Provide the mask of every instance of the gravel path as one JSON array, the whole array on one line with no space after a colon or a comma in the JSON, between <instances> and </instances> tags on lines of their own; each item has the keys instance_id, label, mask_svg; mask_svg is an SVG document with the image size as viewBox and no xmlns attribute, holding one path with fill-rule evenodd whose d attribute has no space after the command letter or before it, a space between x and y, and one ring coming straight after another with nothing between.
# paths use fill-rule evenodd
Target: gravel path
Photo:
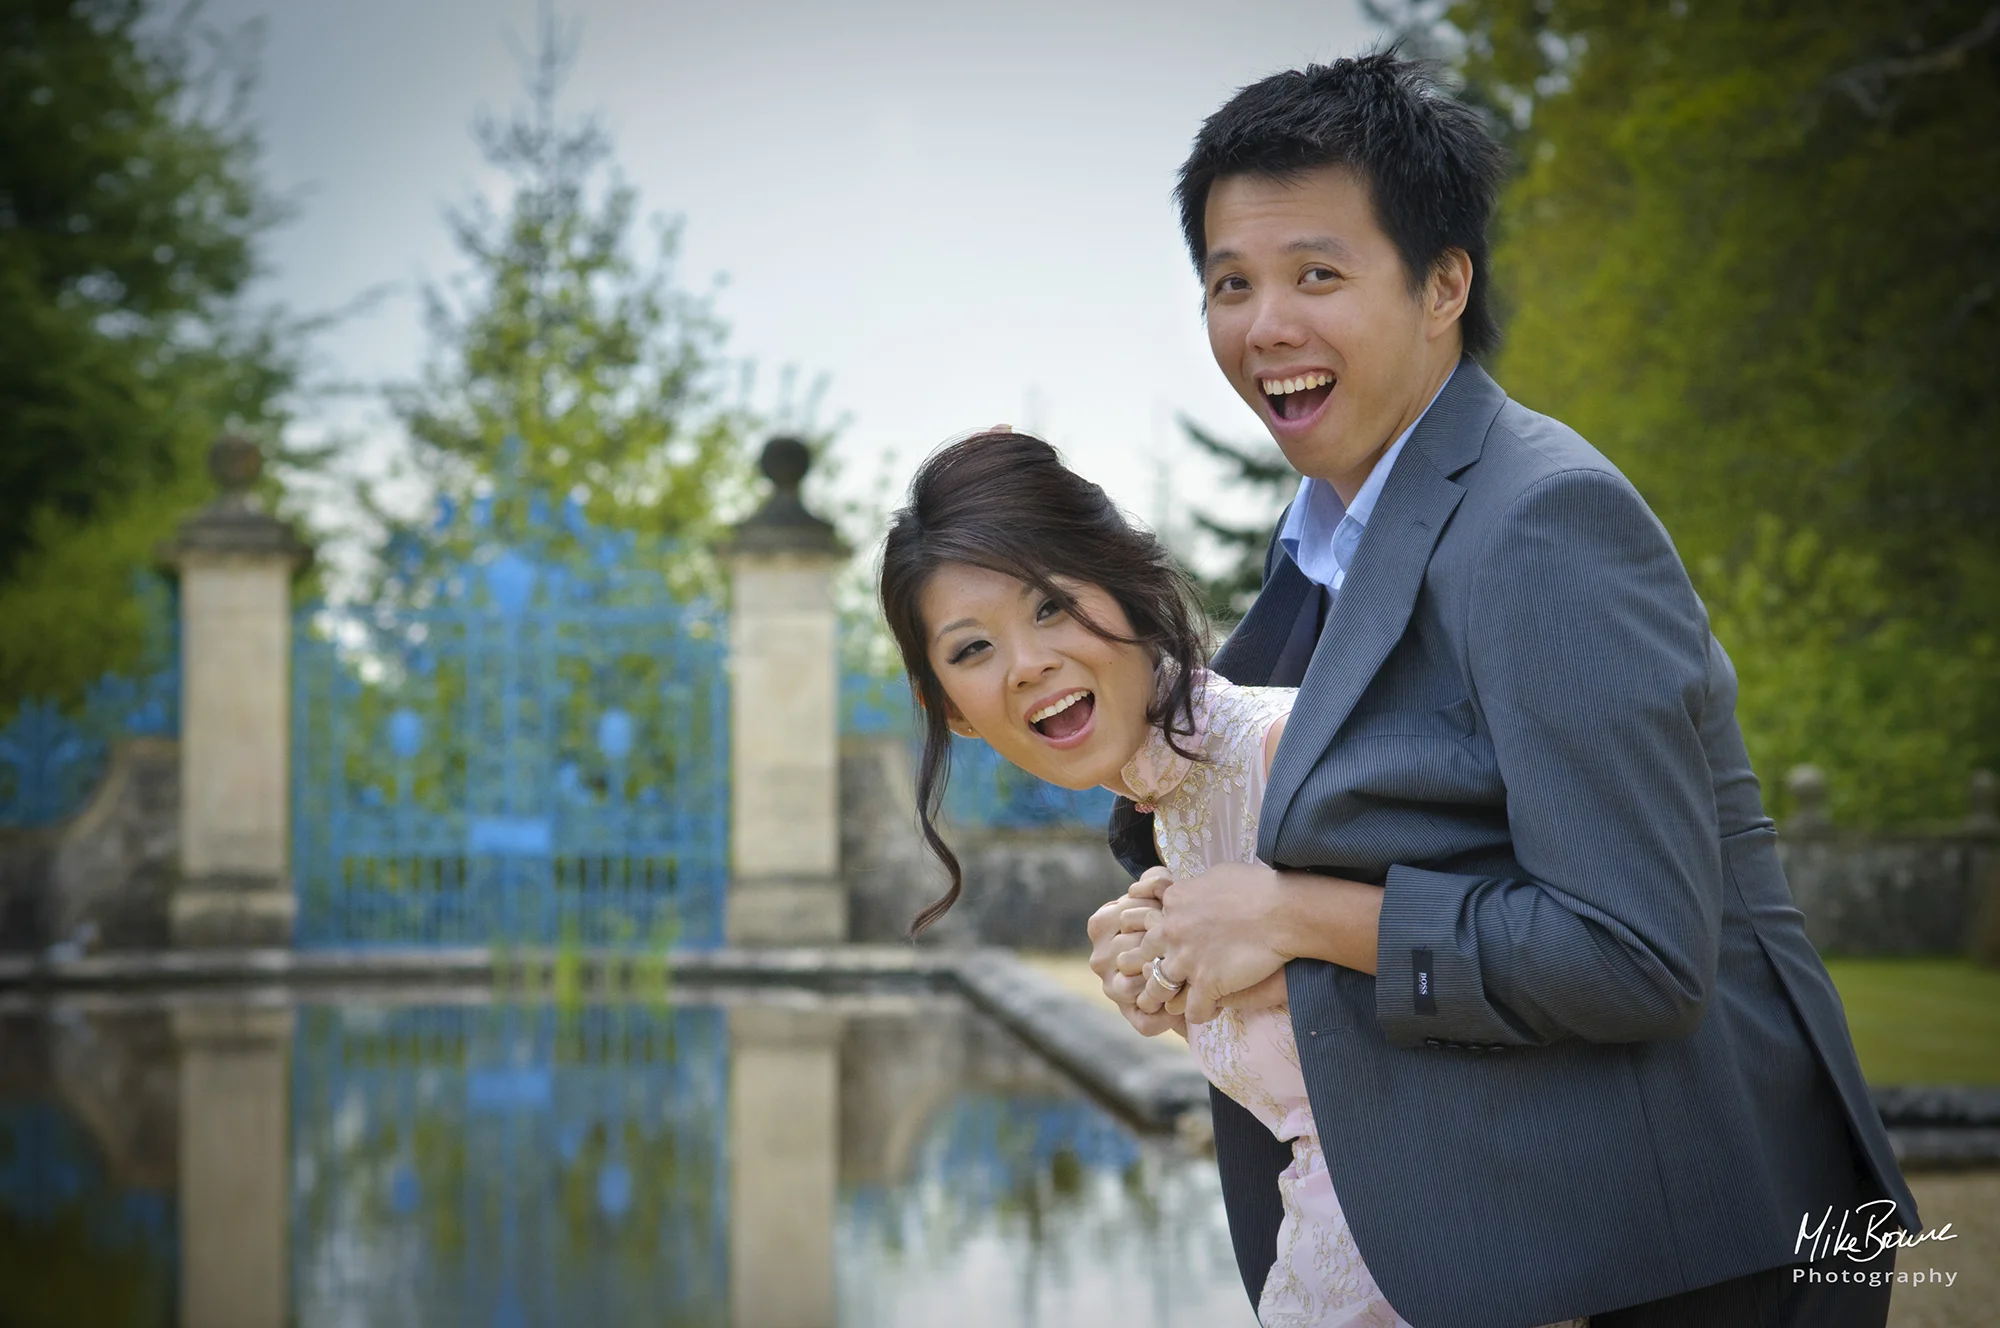
<instances>
[{"instance_id":1,"label":"gravel path","mask_svg":"<svg viewBox=\"0 0 2000 1328\"><path fill-rule=\"evenodd\" d=\"M1909 1177L1923 1220L1934 1231L1949 1222L1957 1239L1930 1243L1898 1255L1899 1272L1933 1268L1959 1274L1952 1285L1899 1286L1892 1298L1890 1328L1986 1328L2000 1321L2000 1169L1952 1173L1919 1173Z\"/></svg>"}]
</instances>

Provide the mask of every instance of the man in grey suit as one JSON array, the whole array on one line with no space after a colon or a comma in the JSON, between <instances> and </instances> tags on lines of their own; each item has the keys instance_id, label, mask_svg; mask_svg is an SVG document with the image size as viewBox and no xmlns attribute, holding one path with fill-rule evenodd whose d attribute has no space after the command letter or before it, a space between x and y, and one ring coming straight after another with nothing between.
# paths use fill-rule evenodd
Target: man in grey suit
<instances>
[{"instance_id":1,"label":"man in grey suit","mask_svg":"<svg viewBox=\"0 0 2000 1328\"><path fill-rule=\"evenodd\" d=\"M1624 476L1573 431L1510 400L1473 359L1493 345L1484 238L1502 158L1480 121L1408 62L1381 55L1278 75L1243 90L1204 125L1180 177L1179 198L1216 361L1305 479L1270 548L1261 595L1213 664L1236 682L1300 687L1263 802L1258 862L1137 889L1092 919L1093 965L1136 1026L1153 1033L1175 1012L1200 1021L1221 1005L1288 999L1305 1079L1334 1186L1366 1264L1396 1311L1417 1326L1516 1328L1586 1314L1600 1328L1691 1324L1883 1324L1896 1236L1919 1222L1856 1062L1837 996L1793 906L1734 715L1735 677L1667 534ZM1214 1134L1237 1255L1253 1304L1272 1261L1288 1146L1218 1092ZM1148 818L1122 802L1113 818L1113 847L1135 872L1155 862Z\"/></svg>"}]
</instances>

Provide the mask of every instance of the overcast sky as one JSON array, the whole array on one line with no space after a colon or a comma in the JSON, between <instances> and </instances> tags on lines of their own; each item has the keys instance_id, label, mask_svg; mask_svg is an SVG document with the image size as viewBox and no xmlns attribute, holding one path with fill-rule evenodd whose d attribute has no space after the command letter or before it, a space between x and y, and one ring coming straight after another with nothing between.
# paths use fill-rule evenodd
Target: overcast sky
<instances>
[{"instance_id":1,"label":"overcast sky","mask_svg":"<svg viewBox=\"0 0 2000 1328\"><path fill-rule=\"evenodd\" d=\"M1173 173L1201 120L1239 86L1280 69L1364 50L1378 35L1352 1L1018 0L996 4L565 0L558 14L581 23L581 45L565 108L602 117L645 211L685 216L681 284L697 289L726 274L719 304L735 352L755 359L768 383L784 365L828 380L827 412L850 418L838 444L850 489L870 488L890 452L898 486L923 453L946 436L1002 420L1041 431L1140 517L1184 522L1187 503L1203 506L1215 474L1179 439L1177 412L1243 439L1264 436L1209 358L1169 196ZM494 185L468 132L477 112L504 112L522 99L521 51L533 44L536 0L210 0L208 15L224 24L260 17L266 32L256 106L269 181L299 201L299 215L272 238L269 294L300 311L333 309L386 282L390 295L320 340L322 374L370 381L414 374L427 350L416 293L459 266L441 212ZM395 436L379 412L367 427L375 453Z\"/></svg>"}]
</instances>

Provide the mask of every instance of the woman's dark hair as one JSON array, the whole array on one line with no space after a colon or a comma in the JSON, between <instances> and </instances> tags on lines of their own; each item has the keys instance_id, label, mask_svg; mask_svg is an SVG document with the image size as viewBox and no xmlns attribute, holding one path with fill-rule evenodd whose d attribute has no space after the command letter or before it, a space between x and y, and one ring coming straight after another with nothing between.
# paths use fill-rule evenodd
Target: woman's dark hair
<instances>
[{"instance_id":1,"label":"woman's dark hair","mask_svg":"<svg viewBox=\"0 0 2000 1328\"><path fill-rule=\"evenodd\" d=\"M1441 88L1428 67L1391 51L1276 74L1242 89L1204 123L1179 174L1176 192L1184 238L1199 277L1206 262L1205 209L1212 185L1243 174L1289 181L1319 167L1346 167L1365 180L1377 222L1398 251L1413 296L1449 248L1464 250L1474 273L1459 324L1465 353L1482 357L1497 345L1499 330L1491 305L1486 231L1505 170L1506 154L1475 110Z\"/></svg>"},{"instance_id":2,"label":"woman's dark hair","mask_svg":"<svg viewBox=\"0 0 2000 1328\"><path fill-rule=\"evenodd\" d=\"M949 873L950 890L919 913L909 927L912 938L941 917L961 896L961 865L936 828L949 774L950 739L944 690L930 662L919 598L932 576L947 563L968 565L1015 577L1061 603L1083 626L1105 640L1144 646L1154 655L1161 684L1147 711L1148 722L1163 729L1174 749L1192 757L1176 739L1191 736L1198 671L1204 662L1205 622L1189 580L1155 536L1129 523L1100 487L1070 471L1050 444L1023 432L982 432L938 449L923 463L912 482L907 504L891 517L881 564L878 596L903 660L925 731L915 799L924 840ZM1122 607L1133 636L1121 637L1083 614L1057 577L1099 585Z\"/></svg>"}]
</instances>

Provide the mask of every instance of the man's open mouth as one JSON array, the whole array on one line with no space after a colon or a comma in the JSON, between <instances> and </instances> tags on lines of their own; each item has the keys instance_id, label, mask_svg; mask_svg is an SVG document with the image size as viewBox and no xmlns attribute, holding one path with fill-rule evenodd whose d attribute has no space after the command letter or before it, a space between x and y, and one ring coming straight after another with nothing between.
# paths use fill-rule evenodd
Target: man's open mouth
<instances>
[{"instance_id":1,"label":"man's open mouth","mask_svg":"<svg viewBox=\"0 0 2000 1328\"><path fill-rule=\"evenodd\" d=\"M1263 381L1260 386L1273 411L1281 419L1294 420L1308 418L1326 401L1334 388L1335 380L1331 374L1314 372L1290 378Z\"/></svg>"},{"instance_id":2,"label":"man's open mouth","mask_svg":"<svg viewBox=\"0 0 2000 1328\"><path fill-rule=\"evenodd\" d=\"M1053 740L1061 740L1081 732L1089 723L1094 710L1094 695L1086 690L1078 689L1059 698L1029 715L1028 722L1040 735Z\"/></svg>"}]
</instances>

